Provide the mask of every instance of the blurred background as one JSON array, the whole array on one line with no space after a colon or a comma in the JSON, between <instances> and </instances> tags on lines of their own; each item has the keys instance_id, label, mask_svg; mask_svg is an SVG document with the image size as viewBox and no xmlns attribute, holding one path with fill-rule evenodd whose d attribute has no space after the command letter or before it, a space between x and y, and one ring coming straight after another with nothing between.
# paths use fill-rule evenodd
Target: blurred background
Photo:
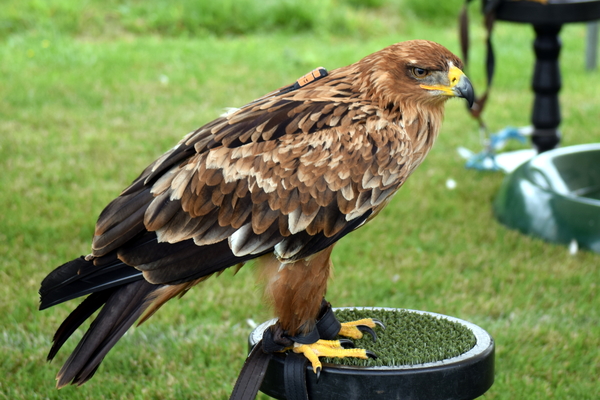
<instances>
[{"instance_id":1,"label":"blurred background","mask_svg":"<svg viewBox=\"0 0 600 400\"><path fill-rule=\"evenodd\" d=\"M392 43L412 39L434 40L460 55L457 19L463 0L225 0L221 1L185 0L125 1L107 0L3 0L0 15L0 399L227 399L246 355L246 337L253 325L271 317L248 265L235 276L229 270L167 305L147 323L130 331L108 355L93 379L83 386L55 390L53 378L77 341L72 339L50 365L45 360L54 331L78 301L37 312L39 282L55 267L89 251L94 224L101 210L152 161L175 144L184 135L220 115L228 107L239 107L321 65L329 70L349 64ZM456 148L482 149L478 126L461 101L449 101L443 130L429 157L377 219L338 243L333 255L335 273L327 298L336 306L384 306L432 311L468 320L486 329L496 340L496 381L484 399L540 398L593 399L599 395L600 349L599 255L528 237L498 224L491 208L504 174L467 170ZM533 97L530 86L533 69L533 30L530 25L498 22L495 27L496 77L484 116L491 131L529 124ZM568 24L562 30L561 64L563 84L561 93L563 145L597 142L600 137L600 72L585 70L585 24ZM485 33L479 3L471 5L471 55L467 73L481 93L484 87ZM509 149L528 148L528 143L509 144Z\"/></svg>"}]
</instances>

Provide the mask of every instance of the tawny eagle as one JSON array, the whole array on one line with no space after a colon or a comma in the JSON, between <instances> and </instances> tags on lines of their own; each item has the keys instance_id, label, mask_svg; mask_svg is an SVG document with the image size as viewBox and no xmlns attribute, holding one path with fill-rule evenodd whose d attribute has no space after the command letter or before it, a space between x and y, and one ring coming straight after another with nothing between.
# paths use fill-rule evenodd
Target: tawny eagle
<instances>
[{"instance_id":1,"label":"tawny eagle","mask_svg":"<svg viewBox=\"0 0 600 400\"><path fill-rule=\"evenodd\" d=\"M145 311L144 320L156 311L162 304L216 273L255 259L279 321L273 329L275 342L295 345L293 350L304 353L318 370L319 343L298 345L296 338L312 336L326 290L331 265L330 256L335 242L376 216L424 159L438 135L447 98L462 97L473 103L473 87L461 70L461 60L439 44L419 39L392 45L353 64L328 72L320 68L291 85L266 95L189 133L173 148L153 162L100 215L95 229L91 254L66 263L50 273L40 285L41 310L77 297L89 295L58 328L48 359L52 359L71 334L100 307L101 311L60 371L57 385L81 384L90 379L109 350ZM334 349L338 356L367 357L364 349ZM341 333L353 337L361 334L352 323L343 326Z\"/></svg>"}]
</instances>

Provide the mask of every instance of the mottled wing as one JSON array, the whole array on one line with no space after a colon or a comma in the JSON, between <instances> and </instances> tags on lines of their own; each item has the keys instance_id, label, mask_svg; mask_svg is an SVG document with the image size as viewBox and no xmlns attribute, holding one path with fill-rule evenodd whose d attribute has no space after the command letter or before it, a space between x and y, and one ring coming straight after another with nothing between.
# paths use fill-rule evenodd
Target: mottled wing
<instances>
[{"instance_id":1,"label":"mottled wing","mask_svg":"<svg viewBox=\"0 0 600 400\"><path fill-rule=\"evenodd\" d=\"M148 167L132 185L102 213L97 225L93 247L96 258L115 253L119 259L144 271L144 277L154 283L172 283L198 278L269 252L285 262L298 260L322 250L362 224L371 214L376 213L402 184L411 170L411 144L403 128L393 123L388 110L383 110L352 91L352 71L337 71L323 79L292 93L264 98L216 120L189 134L174 148ZM178 267L176 261L184 257L195 260L192 266ZM147 231L156 233L157 242ZM158 246L162 251L151 251Z\"/></svg>"}]
</instances>

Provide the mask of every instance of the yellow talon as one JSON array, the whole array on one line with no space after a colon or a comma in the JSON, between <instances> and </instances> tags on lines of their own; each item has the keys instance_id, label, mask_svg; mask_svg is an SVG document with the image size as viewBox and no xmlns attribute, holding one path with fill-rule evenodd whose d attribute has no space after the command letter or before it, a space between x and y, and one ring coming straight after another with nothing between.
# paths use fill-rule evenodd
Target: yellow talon
<instances>
[{"instance_id":1,"label":"yellow talon","mask_svg":"<svg viewBox=\"0 0 600 400\"><path fill-rule=\"evenodd\" d=\"M351 357L365 359L369 358L369 355L366 350L354 348L350 349L346 349L342 347L339 341L335 340L320 340L312 344L304 344L294 343L293 352L302 354L311 362L314 372L317 373L322 369L322 365L318 357L335 357L340 358Z\"/></svg>"},{"instance_id":2,"label":"yellow talon","mask_svg":"<svg viewBox=\"0 0 600 400\"><path fill-rule=\"evenodd\" d=\"M370 318L366 318L360 320L348 322L341 323L341 329L338 335L348 337L354 339L361 339L363 336L363 332L356 327L361 326L366 326L370 328L374 328L377 324Z\"/></svg>"}]
</instances>

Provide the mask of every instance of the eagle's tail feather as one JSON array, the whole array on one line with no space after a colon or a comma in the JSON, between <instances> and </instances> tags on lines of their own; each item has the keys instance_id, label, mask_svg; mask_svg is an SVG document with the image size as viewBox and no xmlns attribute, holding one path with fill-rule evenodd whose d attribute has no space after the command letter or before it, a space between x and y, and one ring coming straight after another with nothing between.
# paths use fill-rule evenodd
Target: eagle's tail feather
<instances>
[{"instance_id":1,"label":"eagle's tail feather","mask_svg":"<svg viewBox=\"0 0 600 400\"><path fill-rule=\"evenodd\" d=\"M150 284L144 279L128 284L92 294L77 307L59 328L54 337L54 343L48 357L52 359L59 349L80 324L104 304L100 312L57 375L57 387L62 387L70 383L80 385L84 383L92 377L106 354L135 322L153 300L153 293L162 286Z\"/></svg>"},{"instance_id":2,"label":"eagle's tail feather","mask_svg":"<svg viewBox=\"0 0 600 400\"><path fill-rule=\"evenodd\" d=\"M142 272L123 263L115 255L94 261L88 260L82 256L60 266L53 271L43 280L39 291L40 297L40 310L42 310L72 299L90 294L104 291L110 288L118 287L134 281L143 280Z\"/></svg>"},{"instance_id":3,"label":"eagle's tail feather","mask_svg":"<svg viewBox=\"0 0 600 400\"><path fill-rule=\"evenodd\" d=\"M86 320L96 311L105 304L110 296L117 288L112 288L103 291L94 293L87 297L62 323L54 335L53 340L53 344L47 357L48 362L52 360L65 342L82 323Z\"/></svg>"}]
</instances>

